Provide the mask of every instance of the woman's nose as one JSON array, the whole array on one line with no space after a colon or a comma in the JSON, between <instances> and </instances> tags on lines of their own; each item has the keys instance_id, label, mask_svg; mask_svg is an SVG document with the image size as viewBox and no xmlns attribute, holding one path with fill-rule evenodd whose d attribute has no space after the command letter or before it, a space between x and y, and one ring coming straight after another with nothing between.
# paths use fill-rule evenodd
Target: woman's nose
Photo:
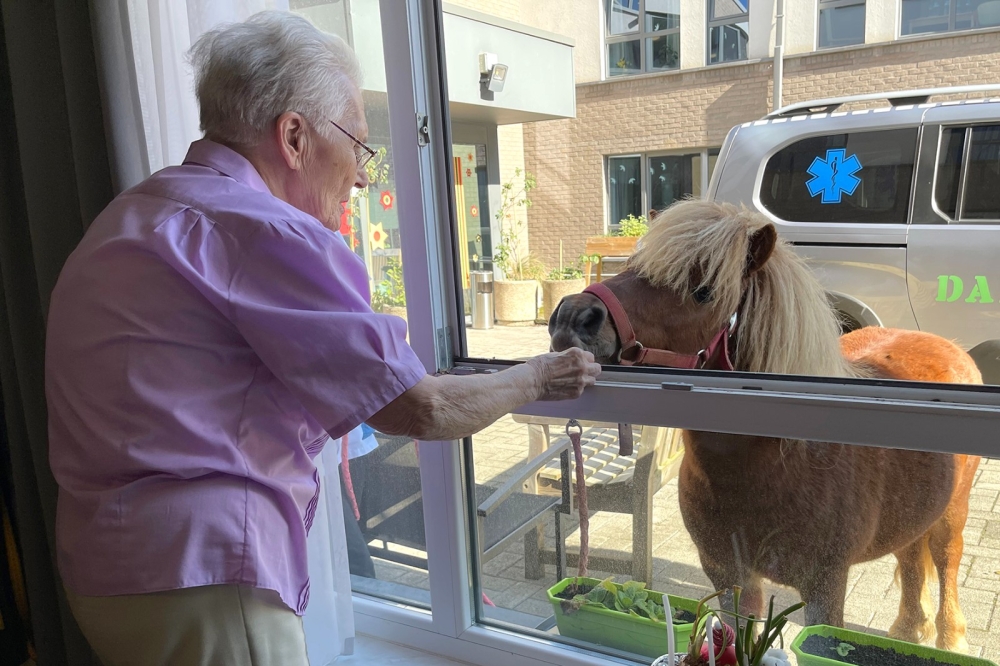
<instances>
[{"instance_id":1,"label":"woman's nose","mask_svg":"<svg viewBox=\"0 0 1000 666\"><path fill-rule=\"evenodd\" d=\"M364 189L368 186L369 182L369 177L366 169L359 167L356 172L356 179L354 184L356 188L360 189Z\"/></svg>"}]
</instances>

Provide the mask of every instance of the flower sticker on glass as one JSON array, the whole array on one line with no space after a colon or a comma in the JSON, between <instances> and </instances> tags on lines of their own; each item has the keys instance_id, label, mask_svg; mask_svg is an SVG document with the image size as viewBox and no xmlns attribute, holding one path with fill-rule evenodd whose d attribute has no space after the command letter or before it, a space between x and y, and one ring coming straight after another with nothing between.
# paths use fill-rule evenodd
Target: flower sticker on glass
<instances>
[{"instance_id":1,"label":"flower sticker on glass","mask_svg":"<svg viewBox=\"0 0 1000 666\"><path fill-rule=\"evenodd\" d=\"M388 191L383 191L380 195L380 202L384 210L388 210L393 207L394 199L392 194Z\"/></svg>"}]
</instances>

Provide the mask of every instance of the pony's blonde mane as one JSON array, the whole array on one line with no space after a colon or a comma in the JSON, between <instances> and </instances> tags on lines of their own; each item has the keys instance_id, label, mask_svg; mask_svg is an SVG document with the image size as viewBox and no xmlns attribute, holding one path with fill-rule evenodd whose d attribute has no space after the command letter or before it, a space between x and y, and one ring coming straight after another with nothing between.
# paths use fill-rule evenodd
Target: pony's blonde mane
<instances>
[{"instance_id":1,"label":"pony's blonde mane","mask_svg":"<svg viewBox=\"0 0 1000 666\"><path fill-rule=\"evenodd\" d=\"M763 267L750 276L746 276L752 236L770 223L764 215L731 204L685 199L658 214L627 265L656 287L669 289L692 298L696 290L711 289L712 300L701 307L712 307L720 326L739 310L738 341L734 356L735 369L753 372L829 376L858 376L861 371L843 357L840 346L840 325L823 289L802 260L780 239Z\"/></svg>"}]
</instances>

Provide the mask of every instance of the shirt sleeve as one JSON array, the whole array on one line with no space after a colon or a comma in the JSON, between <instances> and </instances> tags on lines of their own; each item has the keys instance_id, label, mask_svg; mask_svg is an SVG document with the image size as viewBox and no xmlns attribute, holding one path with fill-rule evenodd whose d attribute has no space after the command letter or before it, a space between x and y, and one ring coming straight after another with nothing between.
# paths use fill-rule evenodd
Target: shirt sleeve
<instances>
[{"instance_id":1,"label":"shirt sleeve","mask_svg":"<svg viewBox=\"0 0 1000 666\"><path fill-rule=\"evenodd\" d=\"M308 229L288 223L277 222L264 226L248 238L229 285L228 302L230 320L268 369L290 390L334 439L345 435L425 377L426 370L405 340L406 326L400 318L373 313L369 305L368 277L363 263L343 242L322 228Z\"/></svg>"}]
</instances>

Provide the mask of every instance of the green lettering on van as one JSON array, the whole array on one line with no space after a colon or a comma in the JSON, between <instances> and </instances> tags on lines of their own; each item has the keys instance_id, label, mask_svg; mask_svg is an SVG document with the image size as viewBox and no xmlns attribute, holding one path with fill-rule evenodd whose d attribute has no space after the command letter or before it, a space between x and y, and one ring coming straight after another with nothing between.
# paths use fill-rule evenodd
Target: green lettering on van
<instances>
[{"instance_id":1,"label":"green lettering on van","mask_svg":"<svg viewBox=\"0 0 1000 666\"><path fill-rule=\"evenodd\" d=\"M976 284L972 289L969 296L965 300L969 303L973 303L977 302L984 303L994 303L989 291L989 287L985 276L975 276Z\"/></svg>"},{"instance_id":2,"label":"green lettering on van","mask_svg":"<svg viewBox=\"0 0 1000 666\"><path fill-rule=\"evenodd\" d=\"M964 287L962 279L958 276L952 275L940 275L938 278L938 293L936 301L941 302L953 302L959 299L962 295L964 291ZM949 286L953 287L949 296Z\"/></svg>"}]
</instances>

